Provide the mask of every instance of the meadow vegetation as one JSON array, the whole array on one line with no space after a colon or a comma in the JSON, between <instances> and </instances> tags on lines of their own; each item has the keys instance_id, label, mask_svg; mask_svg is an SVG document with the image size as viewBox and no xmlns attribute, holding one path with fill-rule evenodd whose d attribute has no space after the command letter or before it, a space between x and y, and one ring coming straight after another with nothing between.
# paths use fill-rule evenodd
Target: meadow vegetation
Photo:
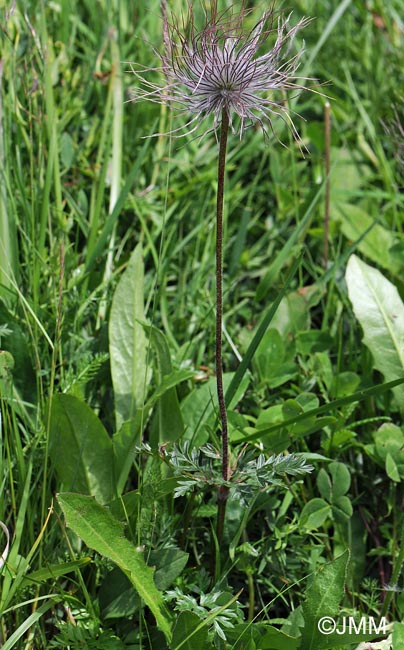
<instances>
[{"instance_id":1,"label":"meadow vegetation","mask_svg":"<svg viewBox=\"0 0 404 650\"><path fill-rule=\"evenodd\" d=\"M404 193L404 103L404 26L401 0L299 0L276 3L276 10L296 23L305 16L314 19L296 35L295 48L305 46L298 73L315 92L301 90L277 98L292 116L302 142L297 143L287 122L276 116L266 138L257 126L246 128L241 139L229 131L224 208L223 362L229 436L229 476L224 481L215 378L215 215L218 145L214 132L177 139L173 133L187 118L166 104L130 100L138 82L130 65L157 66L163 38L160 2L68 0L14 2L0 1L0 517L0 646L8 649L175 650L321 650L366 647L404 649L404 603L401 571L404 560ZM387 630L322 634L317 624L323 617L387 620ZM227 493L224 527L217 537L218 495L224 485ZM249 30L268 7L253 0L246 24ZM173 0L167 8L181 20L189 9L185 0ZM202 4L194 3L195 21L203 19Z\"/></svg>"}]
</instances>

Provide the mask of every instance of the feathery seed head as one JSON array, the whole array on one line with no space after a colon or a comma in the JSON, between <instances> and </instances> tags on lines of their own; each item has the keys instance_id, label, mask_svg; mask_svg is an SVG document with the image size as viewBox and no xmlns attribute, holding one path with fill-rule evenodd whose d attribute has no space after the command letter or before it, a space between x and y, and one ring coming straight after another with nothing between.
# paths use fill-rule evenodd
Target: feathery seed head
<instances>
[{"instance_id":1,"label":"feathery seed head","mask_svg":"<svg viewBox=\"0 0 404 650\"><path fill-rule=\"evenodd\" d=\"M246 126L257 122L266 134L265 121L272 128L271 118L279 116L289 121L292 131L296 134L292 119L282 101L284 90L302 88L296 81L295 73L302 51L287 59L295 34L309 23L309 19L302 19L293 27L289 26L290 15L286 20L278 19L277 29L273 31L274 12L268 10L250 31L243 31L243 23L246 13L243 7L238 14L225 12L219 15L214 11L200 32L196 30L193 13L190 8L188 29L181 31L176 23L169 24L163 4L163 32L164 52L159 55L166 81L163 86L148 80L144 74L153 70L132 65L132 70L140 84L133 92L133 100L142 98L161 103L172 102L193 116L179 131L184 130L186 135L197 130L203 118L213 114L213 131L220 125L223 112L227 114L233 133L238 132L241 137ZM269 36L276 32L275 43L266 53L262 53ZM276 91L279 95L278 100L273 96ZM240 118L235 124L234 116Z\"/></svg>"}]
</instances>

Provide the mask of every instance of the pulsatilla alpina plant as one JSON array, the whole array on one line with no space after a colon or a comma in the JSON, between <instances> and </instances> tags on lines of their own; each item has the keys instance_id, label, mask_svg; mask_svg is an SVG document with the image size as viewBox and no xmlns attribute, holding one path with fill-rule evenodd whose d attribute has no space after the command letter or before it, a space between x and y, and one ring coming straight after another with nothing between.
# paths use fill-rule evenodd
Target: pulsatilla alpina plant
<instances>
[{"instance_id":1,"label":"pulsatilla alpina plant","mask_svg":"<svg viewBox=\"0 0 404 650\"><path fill-rule=\"evenodd\" d=\"M175 18L171 24L167 19L166 2L162 4L164 50L160 55L161 68L146 68L135 64L131 66L139 85L133 92L133 99L144 99L160 103L171 103L182 112L191 116L184 125L171 132L175 135L196 133L203 118L214 117L204 133L214 131L219 142L218 163L218 182L216 212L216 315L215 360L218 407L221 426L222 450L222 480L218 488L217 538L220 544L223 536L225 512L230 479L227 414L223 383L222 353L223 275L223 206L227 143L229 130L242 136L247 125L257 123L267 136L267 125L274 131L272 119L277 116L288 122L296 135L296 130L284 101L284 90L300 88L295 73L302 52L289 56L293 40L298 31L309 22L303 18L294 27L289 26L290 15L285 21L277 17L277 29L272 29L275 19L274 10L266 11L251 30L246 30L244 25L247 13L243 3L238 13L234 7L219 13L215 1L200 31L196 28L192 5L189 9L188 21L181 30ZM160 70L165 82L160 84L147 77L153 71ZM274 45L263 52L273 34Z\"/></svg>"}]
</instances>

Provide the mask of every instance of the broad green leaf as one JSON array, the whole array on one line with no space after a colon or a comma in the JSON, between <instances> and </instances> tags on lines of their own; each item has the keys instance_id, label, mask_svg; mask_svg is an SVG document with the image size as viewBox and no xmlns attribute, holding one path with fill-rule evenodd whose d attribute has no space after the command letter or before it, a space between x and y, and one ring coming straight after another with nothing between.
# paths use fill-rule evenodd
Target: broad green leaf
<instances>
[{"instance_id":1,"label":"broad green leaf","mask_svg":"<svg viewBox=\"0 0 404 650\"><path fill-rule=\"evenodd\" d=\"M400 482L401 478L396 464L392 456L388 453L386 457L386 472L390 479L395 482Z\"/></svg>"},{"instance_id":2,"label":"broad green leaf","mask_svg":"<svg viewBox=\"0 0 404 650\"><path fill-rule=\"evenodd\" d=\"M263 638L259 641L259 650L297 650L300 642L300 638L293 637L272 626L268 626L268 631Z\"/></svg>"},{"instance_id":3,"label":"broad green leaf","mask_svg":"<svg viewBox=\"0 0 404 650\"><path fill-rule=\"evenodd\" d=\"M350 500L347 496L340 496L333 499L332 508L332 512L335 519L340 522L345 523L351 518L353 513L353 509L352 504Z\"/></svg>"},{"instance_id":4,"label":"broad green leaf","mask_svg":"<svg viewBox=\"0 0 404 650\"><path fill-rule=\"evenodd\" d=\"M273 432L257 437L271 453L275 453L277 454L282 452L289 448L292 443L291 437L289 435L286 430L280 430ZM240 439L236 439L237 444L241 442Z\"/></svg>"},{"instance_id":5,"label":"broad green leaf","mask_svg":"<svg viewBox=\"0 0 404 650\"><path fill-rule=\"evenodd\" d=\"M351 478L350 473L348 469L345 464L337 461L334 461L329 464L328 469L332 477L332 484L333 500L334 500L347 493L349 489L351 482Z\"/></svg>"},{"instance_id":6,"label":"broad green leaf","mask_svg":"<svg viewBox=\"0 0 404 650\"><path fill-rule=\"evenodd\" d=\"M349 295L356 316L361 324L364 334L363 341L370 350L374 359L374 366L383 374L387 381L403 376L404 370L404 306L395 286L391 283L377 270L367 265L353 254L348 263L346 274ZM404 413L404 387L400 386L393 389L400 410Z\"/></svg>"},{"instance_id":7,"label":"broad green leaf","mask_svg":"<svg viewBox=\"0 0 404 650\"><path fill-rule=\"evenodd\" d=\"M399 622L394 622L393 626L392 641L392 646L393 650L399 650L400 648L404 648L404 624Z\"/></svg>"},{"instance_id":8,"label":"broad green leaf","mask_svg":"<svg viewBox=\"0 0 404 650\"><path fill-rule=\"evenodd\" d=\"M360 236L374 224L365 237L358 243L358 250L374 262L386 270L396 272L400 267L394 257L389 254L389 249L395 244L395 238L391 231L374 222L374 219L358 206L346 203L337 203L336 208L336 217L341 223L341 229L343 233L349 240L354 241L360 238Z\"/></svg>"},{"instance_id":9,"label":"broad green leaf","mask_svg":"<svg viewBox=\"0 0 404 650\"><path fill-rule=\"evenodd\" d=\"M176 578L181 574L187 563L189 556L189 554L177 548L162 548L149 553L147 562L149 566L154 566L155 568L154 580L157 587L162 591L164 591L170 587Z\"/></svg>"},{"instance_id":10,"label":"broad green leaf","mask_svg":"<svg viewBox=\"0 0 404 650\"><path fill-rule=\"evenodd\" d=\"M304 412L312 410L313 406L310 398L310 394L307 395L309 396L307 401L299 399L289 399L285 401L282 407L283 418L286 420L302 415ZM288 427L289 433L298 434L304 434L310 430L315 426L316 419L314 415L312 418L306 418L303 422L299 422ZM318 404L318 400L316 400L313 407L316 408Z\"/></svg>"},{"instance_id":11,"label":"broad green leaf","mask_svg":"<svg viewBox=\"0 0 404 650\"><path fill-rule=\"evenodd\" d=\"M129 618L134 614L140 603L140 599L138 594L130 581L120 568L115 567L106 574L98 591L98 601L103 619Z\"/></svg>"},{"instance_id":12,"label":"broad green leaf","mask_svg":"<svg viewBox=\"0 0 404 650\"><path fill-rule=\"evenodd\" d=\"M322 497L329 503L332 501L332 484L329 475L325 469L321 468L318 473L316 483L317 481L317 486L319 490Z\"/></svg>"},{"instance_id":13,"label":"broad green leaf","mask_svg":"<svg viewBox=\"0 0 404 650\"><path fill-rule=\"evenodd\" d=\"M155 446L167 442L173 442L179 439L184 432L184 424L179 404L176 387L174 386L165 391L157 401L155 416L152 425L152 439ZM163 333L155 327L146 326L145 329L150 335L151 343L156 355L157 363L157 381L159 384L173 374L170 354L167 342Z\"/></svg>"},{"instance_id":14,"label":"broad green leaf","mask_svg":"<svg viewBox=\"0 0 404 650\"><path fill-rule=\"evenodd\" d=\"M136 408L142 407L145 397L145 392L150 379L150 374L147 368L147 354L148 342L141 322L145 321L144 304L144 273L141 244L133 252L127 267L116 288L112 301L109 325L109 346L112 378L115 400L117 430L121 427L122 423L131 419L136 414Z\"/></svg>"},{"instance_id":15,"label":"broad green leaf","mask_svg":"<svg viewBox=\"0 0 404 650\"><path fill-rule=\"evenodd\" d=\"M200 618L193 612L184 611L179 614L178 618L173 630L173 636L170 648L172 650L204 650L209 647L208 642L208 631L205 626L198 629L202 622Z\"/></svg>"},{"instance_id":16,"label":"broad green leaf","mask_svg":"<svg viewBox=\"0 0 404 650\"><path fill-rule=\"evenodd\" d=\"M153 577L153 569L147 566L140 551L124 536L122 526L112 515L107 508L100 505L95 499L82 495L70 493L60 493L57 498L66 518L67 525L84 541L87 546L116 564L127 576L143 600L155 616L158 625L169 641L171 636L171 620L162 598L161 592L156 588Z\"/></svg>"},{"instance_id":17,"label":"broad green leaf","mask_svg":"<svg viewBox=\"0 0 404 650\"><path fill-rule=\"evenodd\" d=\"M373 435L376 453L379 458L384 461L389 453L394 458L397 463L404 463L404 434L401 428L391 423L383 423Z\"/></svg>"},{"instance_id":18,"label":"broad green leaf","mask_svg":"<svg viewBox=\"0 0 404 650\"><path fill-rule=\"evenodd\" d=\"M141 500L141 495L139 490L132 490L117 498L108 504L108 507L115 519L126 522L132 517L137 515L139 511Z\"/></svg>"},{"instance_id":19,"label":"broad green leaf","mask_svg":"<svg viewBox=\"0 0 404 650\"><path fill-rule=\"evenodd\" d=\"M112 441L101 422L92 410L83 402L74 396L66 394L58 394L53 397L51 411L49 446L49 454L58 478L65 489L94 496L101 503L105 503L113 499L115 495L114 474L114 462Z\"/></svg>"},{"instance_id":20,"label":"broad green leaf","mask_svg":"<svg viewBox=\"0 0 404 650\"><path fill-rule=\"evenodd\" d=\"M342 372L334 376L331 383L330 390L332 397L335 398L342 397L354 393L357 389L360 383L360 377L356 373L349 371L345 371L347 372Z\"/></svg>"},{"instance_id":21,"label":"broad green leaf","mask_svg":"<svg viewBox=\"0 0 404 650\"><path fill-rule=\"evenodd\" d=\"M271 363L275 365L279 365L285 360L285 342L277 329L269 328L264 335L255 353L255 361L260 367L263 363L263 372L265 375L265 363Z\"/></svg>"},{"instance_id":22,"label":"broad green leaf","mask_svg":"<svg viewBox=\"0 0 404 650\"><path fill-rule=\"evenodd\" d=\"M265 428L274 423L283 422L283 413L282 404L278 404L265 409L261 410L256 421L255 425L257 429Z\"/></svg>"},{"instance_id":23,"label":"broad green leaf","mask_svg":"<svg viewBox=\"0 0 404 650\"><path fill-rule=\"evenodd\" d=\"M74 148L74 144L72 139L68 132L64 132L61 136L60 141L60 150L61 160L63 165L66 169L70 169L72 165L74 158L75 153Z\"/></svg>"},{"instance_id":24,"label":"broad green leaf","mask_svg":"<svg viewBox=\"0 0 404 650\"><path fill-rule=\"evenodd\" d=\"M305 528L310 529L317 529L322 525L331 514L331 507L324 499L318 498L312 498L304 507L300 516L300 525Z\"/></svg>"},{"instance_id":25,"label":"broad green leaf","mask_svg":"<svg viewBox=\"0 0 404 650\"><path fill-rule=\"evenodd\" d=\"M305 624L303 629L300 650L320 650L328 647L328 640L327 635L322 635L318 628L318 623L321 618L325 616L335 617L337 615L340 602L343 596L346 576L347 567L349 559L349 552L345 551L344 553L333 561L321 567L316 573L306 590L305 599L302 608Z\"/></svg>"},{"instance_id":26,"label":"broad green leaf","mask_svg":"<svg viewBox=\"0 0 404 650\"><path fill-rule=\"evenodd\" d=\"M278 330L272 328L267 330L260 343L256 351L254 359L254 366L257 368L260 381L264 383L270 388L274 388L279 386L294 377L297 373L298 369L293 360L294 352L286 349L284 341Z\"/></svg>"},{"instance_id":27,"label":"broad green leaf","mask_svg":"<svg viewBox=\"0 0 404 650\"><path fill-rule=\"evenodd\" d=\"M331 184L334 198L336 195L341 201L350 193L355 192L364 184L371 173L371 168L363 163L363 155L358 151L345 148L339 148L333 147L331 151L332 158L335 162L331 172Z\"/></svg>"},{"instance_id":28,"label":"broad green leaf","mask_svg":"<svg viewBox=\"0 0 404 650\"><path fill-rule=\"evenodd\" d=\"M230 650L256 650L260 648L260 641L265 634L268 626L255 620L254 622L247 622L235 624L234 627L226 629L227 644Z\"/></svg>"},{"instance_id":29,"label":"broad green leaf","mask_svg":"<svg viewBox=\"0 0 404 650\"><path fill-rule=\"evenodd\" d=\"M296 348L298 353L302 355L307 355L324 352L329 350L334 342L328 331L324 331L312 329L307 331L301 331L297 334L296 341Z\"/></svg>"},{"instance_id":30,"label":"broad green leaf","mask_svg":"<svg viewBox=\"0 0 404 650\"><path fill-rule=\"evenodd\" d=\"M319 650L391 650L391 645L387 641L372 643L365 643L371 641L374 637L381 636L373 633L371 631L367 633L345 632L340 628L339 632L324 636L325 645L319 646Z\"/></svg>"},{"instance_id":31,"label":"broad green leaf","mask_svg":"<svg viewBox=\"0 0 404 650\"><path fill-rule=\"evenodd\" d=\"M310 310L311 303L310 299L314 289L317 289L319 294L322 292L313 284L312 287L307 287L299 291L294 291L287 294L280 303L278 309L271 322L271 327L276 329L285 339L288 336L295 335L302 330L306 330L310 325Z\"/></svg>"}]
</instances>

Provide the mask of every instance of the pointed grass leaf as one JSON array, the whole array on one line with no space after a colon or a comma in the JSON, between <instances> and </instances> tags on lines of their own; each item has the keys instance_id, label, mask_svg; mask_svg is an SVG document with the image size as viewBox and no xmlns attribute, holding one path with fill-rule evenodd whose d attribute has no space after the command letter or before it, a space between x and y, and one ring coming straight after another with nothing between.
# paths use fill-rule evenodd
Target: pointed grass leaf
<instances>
[{"instance_id":1,"label":"pointed grass leaf","mask_svg":"<svg viewBox=\"0 0 404 650\"><path fill-rule=\"evenodd\" d=\"M352 255L349 260L346 272L346 279L349 295L355 314L361 325L364 333L363 341L372 353L374 361L374 367L382 373L387 381L402 377L404 372L404 305L395 286L390 282L377 270L367 265L356 256ZM404 412L404 385L392 389L401 411Z\"/></svg>"},{"instance_id":2,"label":"pointed grass leaf","mask_svg":"<svg viewBox=\"0 0 404 650\"><path fill-rule=\"evenodd\" d=\"M283 266L296 254L298 260L300 256L299 251L303 248L298 239L304 240L305 232L310 224L316 205L321 197L324 189L324 184L315 192L313 192L308 201L305 213L296 228L294 228L292 234L286 242L269 268L258 286L256 293L256 299L259 301L265 297L271 287L278 277Z\"/></svg>"},{"instance_id":3,"label":"pointed grass leaf","mask_svg":"<svg viewBox=\"0 0 404 650\"><path fill-rule=\"evenodd\" d=\"M49 446L49 454L58 478L65 489L84 493L96 497L100 503L105 503L113 499L115 495L113 456L113 448L112 441L101 422L92 410L83 402L74 396L66 394L61 394L53 396L51 411Z\"/></svg>"},{"instance_id":4,"label":"pointed grass leaf","mask_svg":"<svg viewBox=\"0 0 404 650\"><path fill-rule=\"evenodd\" d=\"M26 586L35 584L38 585L48 580L54 580L59 577L67 575L78 570L92 562L91 557L82 557L82 558L69 562L65 562L58 564L51 564L45 567L27 574L23 577L22 585Z\"/></svg>"},{"instance_id":5,"label":"pointed grass leaf","mask_svg":"<svg viewBox=\"0 0 404 650\"><path fill-rule=\"evenodd\" d=\"M147 566L140 551L123 535L123 529L121 525L112 515L109 510L98 503L94 498L72 493L62 493L56 496L60 506L65 516L67 524L85 543L88 547L115 563L129 579L142 599L152 612L158 625L169 641L171 637L171 619L163 601L161 593L155 585L153 577L154 570Z\"/></svg>"},{"instance_id":6,"label":"pointed grass leaf","mask_svg":"<svg viewBox=\"0 0 404 650\"><path fill-rule=\"evenodd\" d=\"M131 419L136 414L136 408L142 407L145 397L145 393L150 377L147 367L147 352L148 342L141 322L145 321L144 304L144 271L141 246L139 243L133 252L126 269L122 275L113 295L109 325L109 343L111 370L115 401L117 429L121 427L122 423Z\"/></svg>"},{"instance_id":7,"label":"pointed grass leaf","mask_svg":"<svg viewBox=\"0 0 404 650\"><path fill-rule=\"evenodd\" d=\"M60 602L60 598L58 596L54 596L48 599L31 614L23 619L22 623L18 626L1 646L2 650L10 650L13 648L17 647L17 643L28 631L32 629L39 620L43 616L52 608L54 608L56 603Z\"/></svg>"},{"instance_id":8,"label":"pointed grass leaf","mask_svg":"<svg viewBox=\"0 0 404 650\"><path fill-rule=\"evenodd\" d=\"M303 629L300 650L321 650L329 647L328 640L328 636L321 633L318 627L319 620L325 616L334 617L337 615L340 602L343 596L346 577L347 568L349 560L349 552L345 551L343 554L331 562L319 568L306 590L304 602L302 608L305 624Z\"/></svg>"},{"instance_id":9,"label":"pointed grass leaf","mask_svg":"<svg viewBox=\"0 0 404 650\"><path fill-rule=\"evenodd\" d=\"M255 440L260 438L264 435L271 434L296 423L301 421L326 412L327 413L346 405L361 401L370 396L375 395L380 395L389 390L395 389L396 387L404 385L404 375L398 379L378 385L374 385L356 392L356 393L335 400L322 405L314 409L311 409L291 418L271 425L243 436L242 439L235 439L236 442L245 442Z\"/></svg>"},{"instance_id":10,"label":"pointed grass leaf","mask_svg":"<svg viewBox=\"0 0 404 650\"><path fill-rule=\"evenodd\" d=\"M277 296L273 302L265 312L258 326L253 338L234 375L230 384L225 391L225 395L226 405L230 405L250 364L263 337L276 313L280 304L288 289L297 269L300 264L300 258L297 258L293 263L283 284L282 289L278 292Z\"/></svg>"},{"instance_id":11,"label":"pointed grass leaf","mask_svg":"<svg viewBox=\"0 0 404 650\"><path fill-rule=\"evenodd\" d=\"M145 156L150 146L151 139L146 139L144 144L141 150L137 152L136 159L126 178L125 184L120 193L112 211L106 220L102 231L93 245L88 252L88 257L86 262L85 271L87 274L91 270L107 245L109 239L127 198L129 193L133 191L134 185L140 176L139 171Z\"/></svg>"}]
</instances>

